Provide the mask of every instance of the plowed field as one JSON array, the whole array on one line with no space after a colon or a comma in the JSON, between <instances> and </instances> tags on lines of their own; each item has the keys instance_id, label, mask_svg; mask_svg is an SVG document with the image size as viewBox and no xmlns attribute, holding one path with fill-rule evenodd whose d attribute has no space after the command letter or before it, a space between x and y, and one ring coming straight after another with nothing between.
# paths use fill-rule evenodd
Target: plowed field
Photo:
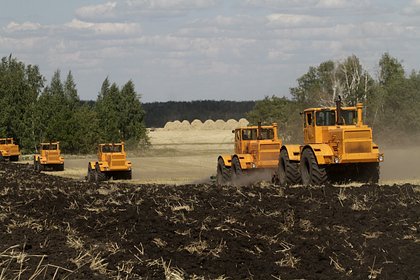
<instances>
[{"instance_id":1,"label":"plowed field","mask_svg":"<svg viewBox=\"0 0 420 280\"><path fill-rule=\"evenodd\" d=\"M31 165L0 163L0 279L420 279L420 187L406 184L389 186L365 185L353 188L332 186L318 187L295 187L288 189L266 184L238 187L218 187L208 184L174 186L168 185L138 185L119 183L102 183L98 185L34 172Z\"/></svg>"}]
</instances>

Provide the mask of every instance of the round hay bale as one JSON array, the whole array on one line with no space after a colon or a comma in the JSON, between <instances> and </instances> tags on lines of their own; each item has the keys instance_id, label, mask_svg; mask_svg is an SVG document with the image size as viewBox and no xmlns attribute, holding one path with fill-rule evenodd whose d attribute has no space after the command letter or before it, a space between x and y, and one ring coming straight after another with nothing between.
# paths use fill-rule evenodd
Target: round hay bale
<instances>
[{"instance_id":1,"label":"round hay bale","mask_svg":"<svg viewBox=\"0 0 420 280\"><path fill-rule=\"evenodd\" d=\"M240 127L248 126L249 122L249 121L244 118L241 118L238 122Z\"/></svg>"},{"instance_id":2,"label":"round hay bale","mask_svg":"<svg viewBox=\"0 0 420 280\"><path fill-rule=\"evenodd\" d=\"M215 129L221 130L225 129L226 124L224 120L219 119L215 121L214 124Z\"/></svg>"},{"instance_id":3,"label":"round hay bale","mask_svg":"<svg viewBox=\"0 0 420 280\"><path fill-rule=\"evenodd\" d=\"M206 130L213 130L215 128L215 124L213 120L209 119L211 120L206 120L203 124L203 129Z\"/></svg>"},{"instance_id":4,"label":"round hay bale","mask_svg":"<svg viewBox=\"0 0 420 280\"><path fill-rule=\"evenodd\" d=\"M191 124L191 128L194 129L198 129L196 130L202 129L203 125L203 122L202 124L201 120L196 119L192 121Z\"/></svg>"},{"instance_id":5,"label":"round hay bale","mask_svg":"<svg viewBox=\"0 0 420 280\"><path fill-rule=\"evenodd\" d=\"M173 130L173 126L174 126L173 122L170 121L166 123L164 127L164 130Z\"/></svg>"},{"instance_id":6,"label":"round hay bale","mask_svg":"<svg viewBox=\"0 0 420 280\"><path fill-rule=\"evenodd\" d=\"M226 129L232 130L237 128L239 127L239 123L238 121L233 119L229 119L226 123L225 125Z\"/></svg>"},{"instance_id":7,"label":"round hay bale","mask_svg":"<svg viewBox=\"0 0 420 280\"><path fill-rule=\"evenodd\" d=\"M191 128L191 126L188 120L183 120L181 124L180 125L179 129L182 130L190 130Z\"/></svg>"}]
</instances>

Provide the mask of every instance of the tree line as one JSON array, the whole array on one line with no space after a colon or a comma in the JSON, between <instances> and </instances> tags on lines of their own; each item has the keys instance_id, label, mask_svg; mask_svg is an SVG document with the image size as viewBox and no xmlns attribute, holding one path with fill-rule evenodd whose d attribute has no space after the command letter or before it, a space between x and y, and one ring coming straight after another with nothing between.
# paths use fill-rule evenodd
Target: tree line
<instances>
[{"instance_id":1,"label":"tree line","mask_svg":"<svg viewBox=\"0 0 420 280\"><path fill-rule=\"evenodd\" d=\"M68 72L66 79L62 80L60 70L54 72L50 84L46 85L46 80L36 65L27 65L11 56L1 58L0 69L0 137L13 137L19 144L23 152L34 152L40 142L60 141L60 146L65 153L88 153L94 151L98 143L107 142L126 141L130 147L149 143L144 122L145 113L132 80L120 87L115 83L111 83L108 78L105 79L99 92L96 102L86 102L80 100L72 73Z\"/></svg>"},{"instance_id":2,"label":"tree line","mask_svg":"<svg viewBox=\"0 0 420 280\"><path fill-rule=\"evenodd\" d=\"M372 127L375 140L381 143L416 143L420 138L420 72L413 70L407 74L400 60L385 52L381 57L377 66L379 70L376 78L372 77L361 64L357 56L353 55L342 61L326 61L317 66L310 67L308 71L297 79L297 86L290 88L291 98L272 96L256 102L255 106L247 115L248 120L255 125L259 120L268 123L275 122L279 123L282 138L291 142L302 141L302 119L299 113L309 107L335 106L334 101L340 94L345 106L352 106L360 102L364 104L364 121Z\"/></svg>"},{"instance_id":3,"label":"tree line","mask_svg":"<svg viewBox=\"0 0 420 280\"><path fill-rule=\"evenodd\" d=\"M208 100L204 100L200 101L192 101L176 102L172 101L166 102L162 102L144 103L143 106L146 112L145 121L147 127L163 127L168 121L183 120L193 121L194 119L198 119L203 122L209 119L216 120L221 119L226 121L229 119L234 119L238 120L244 117L246 113L253 109L255 105L255 101L228 101L224 100L220 101Z\"/></svg>"}]
</instances>

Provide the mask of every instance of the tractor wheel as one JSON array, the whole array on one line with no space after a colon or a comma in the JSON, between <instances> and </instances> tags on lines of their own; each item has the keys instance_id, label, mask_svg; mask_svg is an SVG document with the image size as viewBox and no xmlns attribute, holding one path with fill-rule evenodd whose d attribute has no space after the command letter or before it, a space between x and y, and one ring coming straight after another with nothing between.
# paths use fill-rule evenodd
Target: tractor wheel
<instances>
[{"instance_id":1,"label":"tractor wheel","mask_svg":"<svg viewBox=\"0 0 420 280\"><path fill-rule=\"evenodd\" d=\"M125 177L126 180L131 180L132 178L132 170L130 170L126 172Z\"/></svg>"},{"instance_id":2,"label":"tractor wheel","mask_svg":"<svg viewBox=\"0 0 420 280\"><path fill-rule=\"evenodd\" d=\"M105 173L101 172L101 171L98 164L96 164L95 173L95 182L97 182L106 181L107 179L107 175Z\"/></svg>"},{"instance_id":3,"label":"tractor wheel","mask_svg":"<svg viewBox=\"0 0 420 280\"><path fill-rule=\"evenodd\" d=\"M283 150L280 152L278 168L277 172L279 184L283 186L287 186L291 185L298 184L300 180L299 168L297 163L293 162L290 162L288 154L286 150Z\"/></svg>"},{"instance_id":4,"label":"tractor wheel","mask_svg":"<svg viewBox=\"0 0 420 280\"><path fill-rule=\"evenodd\" d=\"M359 166L361 181L365 183L370 183L377 184L379 181L379 173L380 175L379 167L379 163L375 163L368 163L362 164Z\"/></svg>"},{"instance_id":5,"label":"tractor wheel","mask_svg":"<svg viewBox=\"0 0 420 280\"><path fill-rule=\"evenodd\" d=\"M225 166L224 162L222 158L219 158L218 162L217 167L216 184L219 186L223 185L229 182L231 178L231 173L229 168Z\"/></svg>"},{"instance_id":6,"label":"tractor wheel","mask_svg":"<svg viewBox=\"0 0 420 280\"><path fill-rule=\"evenodd\" d=\"M62 164L60 164L58 168L58 171L64 171L64 163Z\"/></svg>"},{"instance_id":7,"label":"tractor wheel","mask_svg":"<svg viewBox=\"0 0 420 280\"><path fill-rule=\"evenodd\" d=\"M234 185L238 183L238 180L242 177L243 173L239 160L237 157L234 157L232 160L232 171L231 169L232 182Z\"/></svg>"},{"instance_id":8,"label":"tractor wheel","mask_svg":"<svg viewBox=\"0 0 420 280\"><path fill-rule=\"evenodd\" d=\"M19 160L19 156L11 156L10 159L10 161L14 161L15 162Z\"/></svg>"},{"instance_id":9,"label":"tractor wheel","mask_svg":"<svg viewBox=\"0 0 420 280\"><path fill-rule=\"evenodd\" d=\"M302 181L303 185L322 185L326 183L328 178L327 173L325 168L318 165L317 161L313 152L309 149L305 149L302 154L300 162L300 169Z\"/></svg>"},{"instance_id":10,"label":"tractor wheel","mask_svg":"<svg viewBox=\"0 0 420 280\"><path fill-rule=\"evenodd\" d=\"M88 170L86 178L87 182L94 182L95 177L94 174L95 171L91 169L90 163L88 166Z\"/></svg>"}]
</instances>

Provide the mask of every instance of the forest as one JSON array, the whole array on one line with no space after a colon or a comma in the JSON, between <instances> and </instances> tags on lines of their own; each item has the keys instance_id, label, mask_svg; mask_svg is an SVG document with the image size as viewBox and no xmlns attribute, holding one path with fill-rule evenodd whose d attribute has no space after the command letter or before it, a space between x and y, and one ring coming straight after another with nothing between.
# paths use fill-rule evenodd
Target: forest
<instances>
[{"instance_id":1,"label":"forest","mask_svg":"<svg viewBox=\"0 0 420 280\"><path fill-rule=\"evenodd\" d=\"M297 79L297 86L290 88L291 98L272 96L256 102L255 107L246 115L251 124L256 124L259 120L267 123L276 122L280 124L280 134L285 141L297 142L302 140L302 123L300 114L305 108L314 107L335 106L334 102L340 94L344 106L353 106L360 102L364 104L364 122L373 128L375 141L382 144L400 145L405 144L416 144L420 138L420 111L419 107L420 101L420 72L415 70L408 72L404 69L402 62L388 53L384 53L380 59L377 66L379 70L375 78L364 69L358 58L354 54L342 61L326 61L317 66L311 66L307 72Z\"/></svg>"},{"instance_id":2,"label":"forest","mask_svg":"<svg viewBox=\"0 0 420 280\"><path fill-rule=\"evenodd\" d=\"M291 87L289 93L278 93L257 101L218 101L210 100L183 102L163 102L143 103L131 79L121 86L111 82L107 76L98 90L97 99L88 101L81 100L71 70L63 80L60 70L56 70L48 84L37 65L27 65L11 55L0 60L0 137L13 137L19 144L23 152L34 152L40 142L60 141L62 149L65 153L83 154L93 152L99 142L125 141L129 148L147 147L149 143L146 127L163 127L166 122L176 120L237 119L246 117L253 125L260 121L264 123L279 122L281 138L287 141L300 141L302 130L299 112L308 107L331 106L340 94L345 105L354 105L360 101L365 105L365 122L373 127L375 137L381 143L395 143L404 144L415 143L420 137L420 89L420 72L413 70L407 72L404 68L402 62L388 53L384 53L378 63L377 77L373 77L363 66L357 56L352 55L341 61L330 60L309 68L307 72L297 79L295 87Z\"/></svg>"}]
</instances>

